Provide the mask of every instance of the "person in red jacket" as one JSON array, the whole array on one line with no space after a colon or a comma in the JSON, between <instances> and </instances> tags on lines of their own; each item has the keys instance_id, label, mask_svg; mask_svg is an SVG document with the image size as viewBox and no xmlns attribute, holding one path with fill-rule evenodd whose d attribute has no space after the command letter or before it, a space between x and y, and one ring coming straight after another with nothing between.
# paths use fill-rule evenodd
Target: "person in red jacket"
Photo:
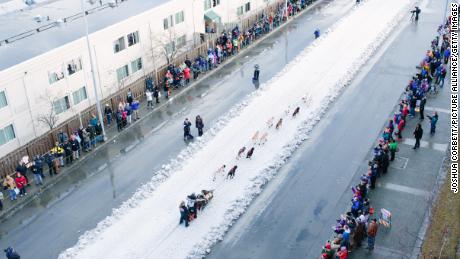
<instances>
[{"instance_id":1,"label":"person in red jacket","mask_svg":"<svg viewBox=\"0 0 460 259\"><path fill-rule=\"evenodd\" d=\"M398 124L398 134L397 132L398 139L402 139L402 132L405 126L405 121L403 116Z\"/></svg>"},{"instance_id":2,"label":"person in red jacket","mask_svg":"<svg viewBox=\"0 0 460 259\"><path fill-rule=\"evenodd\" d=\"M336 258L339 259L347 259L348 253L348 251L346 247L344 246L343 246L339 249L341 250L336 253Z\"/></svg>"},{"instance_id":3,"label":"person in red jacket","mask_svg":"<svg viewBox=\"0 0 460 259\"><path fill-rule=\"evenodd\" d=\"M18 171L16 175L15 182L17 187L20 191L20 195L22 198L22 196L27 194L26 191L27 182L26 178L20 173Z\"/></svg>"},{"instance_id":4,"label":"person in red jacket","mask_svg":"<svg viewBox=\"0 0 460 259\"><path fill-rule=\"evenodd\" d=\"M191 76L190 72L191 72L190 68L186 67L183 72L184 72L184 77L186 85L187 84L190 82L190 76Z\"/></svg>"},{"instance_id":5,"label":"person in red jacket","mask_svg":"<svg viewBox=\"0 0 460 259\"><path fill-rule=\"evenodd\" d=\"M409 113L409 106L406 104L404 104L402 111L402 116L405 120L406 117Z\"/></svg>"}]
</instances>

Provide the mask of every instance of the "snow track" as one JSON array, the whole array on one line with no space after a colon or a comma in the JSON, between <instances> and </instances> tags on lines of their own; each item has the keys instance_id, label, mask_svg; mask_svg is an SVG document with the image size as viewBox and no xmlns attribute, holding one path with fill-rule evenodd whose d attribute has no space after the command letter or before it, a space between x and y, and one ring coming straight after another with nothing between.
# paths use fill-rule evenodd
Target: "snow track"
<instances>
[{"instance_id":1,"label":"snow track","mask_svg":"<svg viewBox=\"0 0 460 259\"><path fill-rule=\"evenodd\" d=\"M276 173L301 143L307 139L310 132L340 93L402 18L406 16L411 0L368 0L334 25L331 29L304 51L277 75L225 115L200 139L185 149L177 158L157 172L150 182L141 187L133 196L95 228L82 235L76 245L61 253L60 258L202 258L216 242L222 239L227 230L261 191L263 187ZM179 203L189 194L203 189L215 189L214 198L208 206L188 228L179 225ZM244 157L238 160L234 157L242 146L253 147L251 138L256 131L268 133L268 142L262 146L256 145L254 154L251 160ZM234 165L238 165L234 180L225 180L223 175L212 181L213 174L223 164L227 165L227 171ZM273 116L275 125L279 118L283 118L283 126L278 130L266 127L266 121ZM298 105L301 112L293 119L291 114ZM301 98L308 94L312 101L304 103ZM284 113L290 105L290 114Z\"/></svg>"}]
</instances>

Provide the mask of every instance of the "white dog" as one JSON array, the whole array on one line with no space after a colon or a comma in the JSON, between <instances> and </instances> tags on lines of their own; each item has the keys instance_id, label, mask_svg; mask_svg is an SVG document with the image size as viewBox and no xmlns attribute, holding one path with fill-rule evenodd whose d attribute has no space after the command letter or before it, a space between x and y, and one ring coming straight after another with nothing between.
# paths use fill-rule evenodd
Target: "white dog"
<instances>
[{"instance_id":1,"label":"white dog","mask_svg":"<svg viewBox=\"0 0 460 259\"><path fill-rule=\"evenodd\" d=\"M263 134L262 135L259 140L259 145L263 145L267 142L268 132L266 132Z\"/></svg>"},{"instance_id":2,"label":"white dog","mask_svg":"<svg viewBox=\"0 0 460 259\"><path fill-rule=\"evenodd\" d=\"M252 138L253 143L257 143L259 135L259 131L256 131Z\"/></svg>"},{"instance_id":3,"label":"white dog","mask_svg":"<svg viewBox=\"0 0 460 259\"><path fill-rule=\"evenodd\" d=\"M274 121L274 117L270 117L272 118L268 119L266 123L268 128L271 128L273 125Z\"/></svg>"}]
</instances>

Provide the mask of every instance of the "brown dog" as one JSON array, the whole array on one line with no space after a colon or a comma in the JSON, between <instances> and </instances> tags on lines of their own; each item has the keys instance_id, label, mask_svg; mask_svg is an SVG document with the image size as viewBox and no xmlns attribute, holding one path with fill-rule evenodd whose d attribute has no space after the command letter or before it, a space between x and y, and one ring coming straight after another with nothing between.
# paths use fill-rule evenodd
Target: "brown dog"
<instances>
[{"instance_id":1,"label":"brown dog","mask_svg":"<svg viewBox=\"0 0 460 259\"><path fill-rule=\"evenodd\" d=\"M277 129L281 128L282 124L282 120L283 122L282 118L280 118L275 127Z\"/></svg>"}]
</instances>

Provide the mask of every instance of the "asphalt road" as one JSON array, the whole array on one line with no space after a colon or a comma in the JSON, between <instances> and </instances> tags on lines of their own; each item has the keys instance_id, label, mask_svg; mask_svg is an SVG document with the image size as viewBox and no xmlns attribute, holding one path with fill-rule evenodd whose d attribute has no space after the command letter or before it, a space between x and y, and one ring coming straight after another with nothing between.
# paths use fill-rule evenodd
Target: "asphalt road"
<instances>
[{"instance_id":1,"label":"asphalt road","mask_svg":"<svg viewBox=\"0 0 460 259\"><path fill-rule=\"evenodd\" d=\"M405 86L416 70L415 65L419 63L436 33L437 25L442 19L444 4L434 0L426 0L422 5L423 14L419 24L409 24L409 18L404 21L355 79L314 130L310 138L280 172L277 178L272 181L227 234L222 242L214 247L208 258L242 259L247 258L319 258L322 246L332 235L332 226L337 218L349 208L349 201L352 196L350 188L364 171L370 150L376 142L385 121L392 113ZM422 202L417 212L403 209L409 207L408 202L391 200L391 203L400 204L398 211L403 225L406 221L416 234L420 228L427 204ZM400 255L407 256L415 242L416 235L406 237L410 239L403 252L396 255L377 257L370 256L369 258L407 258ZM428 189L435 184L436 177L419 179L413 177L411 186L424 186ZM390 246L394 235L385 242ZM354 258L363 258L367 256L361 253ZM415 209L420 203L413 203L410 207ZM439 168L437 163L432 167ZM413 202L420 202L419 198Z\"/></svg>"},{"instance_id":2,"label":"asphalt road","mask_svg":"<svg viewBox=\"0 0 460 259\"><path fill-rule=\"evenodd\" d=\"M117 138L103 147L61 179L52 189L42 193L38 199L21 210L13 217L0 224L0 248L12 245L25 258L54 258L63 250L75 244L79 236L85 231L93 228L115 208L130 197L138 187L151 178L154 172L178 154L186 145L182 139L182 122L185 117L193 118L199 113L204 119L205 125L209 125L247 94L255 90L251 80L253 66L257 63L261 68L261 84L279 71L313 40L313 31L317 28L326 29L353 7L353 1L345 0L336 0L328 8L324 8L332 0L324 0L281 30L270 36L254 48L248 51L202 82L184 95L176 98L168 105L126 130Z\"/></svg>"}]
</instances>

